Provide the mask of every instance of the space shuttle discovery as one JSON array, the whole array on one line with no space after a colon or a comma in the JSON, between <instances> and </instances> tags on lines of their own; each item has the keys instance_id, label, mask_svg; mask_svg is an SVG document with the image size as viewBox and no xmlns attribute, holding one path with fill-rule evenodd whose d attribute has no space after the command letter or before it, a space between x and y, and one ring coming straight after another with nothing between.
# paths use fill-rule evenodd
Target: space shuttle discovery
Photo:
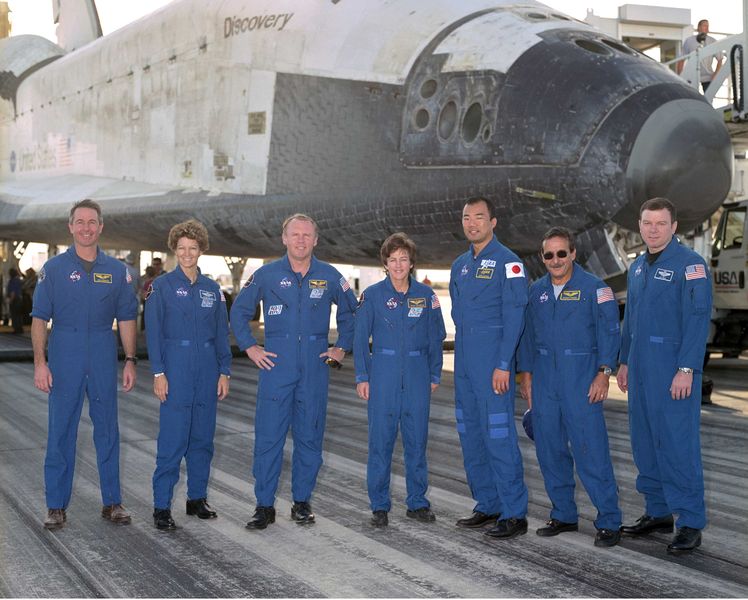
<instances>
[{"instance_id":1,"label":"space shuttle discovery","mask_svg":"<svg viewBox=\"0 0 748 600\"><path fill-rule=\"evenodd\" d=\"M466 199L479 194L493 199L499 210L497 236L520 254L535 253L541 234L552 225L565 224L578 234L579 256L600 275L620 273L620 264L611 253L610 233L619 227L635 230L639 204L651 196L667 196L678 206L681 231L690 230L718 208L730 188L732 147L720 115L694 90L660 64L582 23L534 1L444 0L178 0L120 30L69 52L41 38L25 35L0 41L0 238L67 244L67 212L72 202L89 196L104 205L106 244L129 249L161 249L170 225L189 216L202 220L211 232L211 253L259 257L278 256L280 224L290 212L308 212L320 223L319 256L330 261L359 264L376 263L382 238L403 229L418 243L420 263L445 265L465 249L459 213Z\"/></svg>"}]
</instances>

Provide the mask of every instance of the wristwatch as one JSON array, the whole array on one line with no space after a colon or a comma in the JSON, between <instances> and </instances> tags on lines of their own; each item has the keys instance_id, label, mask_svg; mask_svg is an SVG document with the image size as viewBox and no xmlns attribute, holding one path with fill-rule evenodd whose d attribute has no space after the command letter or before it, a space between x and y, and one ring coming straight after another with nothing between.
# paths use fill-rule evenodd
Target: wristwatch
<instances>
[{"instance_id":1,"label":"wristwatch","mask_svg":"<svg viewBox=\"0 0 748 600\"><path fill-rule=\"evenodd\" d=\"M678 371L686 374L693 374L693 369L688 367L680 367L679 366Z\"/></svg>"},{"instance_id":2,"label":"wristwatch","mask_svg":"<svg viewBox=\"0 0 748 600\"><path fill-rule=\"evenodd\" d=\"M126 356L124 360L125 364L127 362L131 362L136 365L138 361L137 357L135 356Z\"/></svg>"},{"instance_id":3,"label":"wristwatch","mask_svg":"<svg viewBox=\"0 0 748 600\"><path fill-rule=\"evenodd\" d=\"M611 367L605 366L601 366L598 370L599 373L603 373L607 376L611 375L613 371Z\"/></svg>"}]
</instances>

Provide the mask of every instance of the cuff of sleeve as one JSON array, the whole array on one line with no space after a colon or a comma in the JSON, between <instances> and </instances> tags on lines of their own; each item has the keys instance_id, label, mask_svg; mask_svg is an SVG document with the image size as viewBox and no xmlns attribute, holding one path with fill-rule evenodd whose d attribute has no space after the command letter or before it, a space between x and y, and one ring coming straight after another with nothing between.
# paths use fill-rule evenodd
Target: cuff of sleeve
<instances>
[{"instance_id":1,"label":"cuff of sleeve","mask_svg":"<svg viewBox=\"0 0 748 600\"><path fill-rule=\"evenodd\" d=\"M239 343L241 351L244 352L251 347L258 344L257 343L257 342L253 337L249 339L241 342L237 341Z\"/></svg>"},{"instance_id":2,"label":"cuff of sleeve","mask_svg":"<svg viewBox=\"0 0 748 600\"><path fill-rule=\"evenodd\" d=\"M434 384L440 384L440 377L434 376L432 376L431 379L431 383Z\"/></svg>"},{"instance_id":3,"label":"cuff of sleeve","mask_svg":"<svg viewBox=\"0 0 748 600\"><path fill-rule=\"evenodd\" d=\"M368 382L369 380L368 375L357 375L355 380L357 384L360 383Z\"/></svg>"},{"instance_id":4,"label":"cuff of sleeve","mask_svg":"<svg viewBox=\"0 0 748 600\"><path fill-rule=\"evenodd\" d=\"M495 367L497 369L506 371L510 371L510 365L509 361L503 360L499 361Z\"/></svg>"},{"instance_id":5,"label":"cuff of sleeve","mask_svg":"<svg viewBox=\"0 0 748 600\"><path fill-rule=\"evenodd\" d=\"M351 336L349 337L339 338L334 345L334 347L340 348L347 353L351 352L353 344L353 337Z\"/></svg>"}]
</instances>

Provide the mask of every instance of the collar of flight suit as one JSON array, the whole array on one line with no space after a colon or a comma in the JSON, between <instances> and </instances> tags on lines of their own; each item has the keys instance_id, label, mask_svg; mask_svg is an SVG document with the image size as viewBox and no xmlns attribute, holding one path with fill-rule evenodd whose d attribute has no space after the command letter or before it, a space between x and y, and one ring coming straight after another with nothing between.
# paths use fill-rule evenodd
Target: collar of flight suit
<instances>
[{"instance_id":1,"label":"collar of flight suit","mask_svg":"<svg viewBox=\"0 0 748 600\"><path fill-rule=\"evenodd\" d=\"M653 268L671 259L677 252L680 245L680 242L676 235L673 235L672 239L656 259L649 267ZM647 264L646 258L646 254L643 255L643 262Z\"/></svg>"},{"instance_id":2,"label":"collar of flight suit","mask_svg":"<svg viewBox=\"0 0 748 600\"><path fill-rule=\"evenodd\" d=\"M409 284L407 292L399 292L395 289L389 276L390 275L386 275L386 281L385 286L391 293L396 294L402 294L405 298L410 294L412 290L413 284L412 278L409 274Z\"/></svg>"},{"instance_id":3,"label":"collar of flight suit","mask_svg":"<svg viewBox=\"0 0 748 600\"><path fill-rule=\"evenodd\" d=\"M175 278L188 285L193 285L190 279L186 275L178 263L176 267L173 271ZM195 281L195 285L199 282L202 276L201 270L197 266L197 277Z\"/></svg>"},{"instance_id":4,"label":"collar of flight suit","mask_svg":"<svg viewBox=\"0 0 748 600\"><path fill-rule=\"evenodd\" d=\"M572 262L572 274L570 278L563 286L561 291L566 290L569 286L577 283L580 276L585 270L575 261ZM546 272L546 273L541 280L541 290L551 292L554 302L558 302L558 300L553 292L553 285L550 273Z\"/></svg>"},{"instance_id":5,"label":"collar of flight suit","mask_svg":"<svg viewBox=\"0 0 748 600\"><path fill-rule=\"evenodd\" d=\"M312 254L309 270L307 272L302 278L308 277L314 273L316 273L320 266L320 261ZM292 266L290 265L290 261L287 254L283 256L282 262L284 267L287 271L295 276L300 275L300 274L293 270Z\"/></svg>"},{"instance_id":6,"label":"collar of flight suit","mask_svg":"<svg viewBox=\"0 0 748 600\"><path fill-rule=\"evenodd\" d=\"M74 243L68 248L67 252L72 260L78 262L82 267L83 261L77 254ZM96 258L93 262L93 264L103 264L107 256L101 249L98 245Z\"/></svg>"},{"instance_id":7,"label":"collar of flight suit","mask_svg":"<svg viewBox=\"0 0 748 600\"><path fill-rule=\"evenodd\" d=\"M497 239L495 234L494 234L488 244L482 249L480 253L476 256L474 252L474 246L475 245L471 244L469 254L471 259L476 260L485 255L498 249L499 247L499 243Z\"/></svg>"}]
</instances>

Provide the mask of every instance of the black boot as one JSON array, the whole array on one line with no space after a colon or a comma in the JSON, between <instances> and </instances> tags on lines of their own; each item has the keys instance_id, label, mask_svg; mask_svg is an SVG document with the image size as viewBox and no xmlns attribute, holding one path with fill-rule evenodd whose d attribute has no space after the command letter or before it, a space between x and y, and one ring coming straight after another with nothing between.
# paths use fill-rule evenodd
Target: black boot
<instances>
[{"instance_id":1,"label":"black boot","mask_svg":"<svg viewBox=\"0 0 748 600\"><path fill-rule=\"evenodd\" d=\"M162 509L154 508L153 517L156 528L163 531L174 531L177 527L171 515L171 511L168 509Z\"/></svg>"},{"instance_id":2,"label":"black boot","mask_svg":"<svg viewBox=\"0 0 748 600\"><path fill-rule=\"evenodd\" d=\"M274 507L269 507L257 506L252 518L246 525L246 529L254 529L261 530L266 528L270 524L275 522L275 511Z\"/></svg>"},{"instance_id":3,"label":"black boot","mask_svg":"<svg viewBox=\"0 0 748 600\"><path fill-rule=\"evenodd\" d=\"M187 500L186 505L186 514L190 516L196 516L201 519L209 519L216 518L217 514L210 506L205 498L193 500Z\"/></svg>"},{"instance_id":4,"label":"black boot","mask_svg":"<svg viewBox=\"0 0 748 600\"><path fill-rule=\"evenodd\" d=\"M292 520L296 521L296 523L300 525L313 524L315 520L315 516L311 509L310 503L306 502L297 502L295 501L292 508L291 515Z\"/></svg>"}]
</instances>

